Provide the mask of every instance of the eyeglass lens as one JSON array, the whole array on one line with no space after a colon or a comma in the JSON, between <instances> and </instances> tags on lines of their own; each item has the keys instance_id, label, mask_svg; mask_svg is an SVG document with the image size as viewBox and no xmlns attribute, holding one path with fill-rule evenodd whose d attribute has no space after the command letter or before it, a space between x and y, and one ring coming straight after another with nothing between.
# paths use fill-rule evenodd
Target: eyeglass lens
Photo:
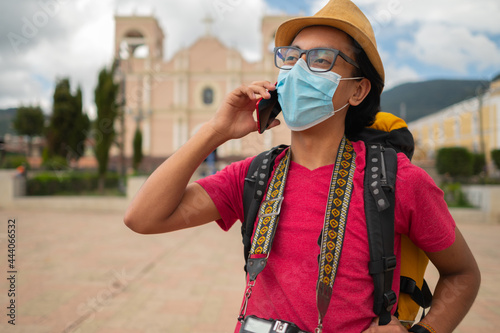
<instances>
[{"instance_id":1,"label":"eyeglass lens","mask_svg":"<svg viewBox=\"0 0 500 333\"><path fill-rule=\"evenodd\" d=\"M308 65L311 70L322 71L329 71L333 66L337 56L337 53L330 49L313 49L308 51L306 61ZM295 48L287 47L281 47L276 50L276 63L277 67L285 69L294 66L301 56L301 50Z\"/></svg>"}]
</instances>

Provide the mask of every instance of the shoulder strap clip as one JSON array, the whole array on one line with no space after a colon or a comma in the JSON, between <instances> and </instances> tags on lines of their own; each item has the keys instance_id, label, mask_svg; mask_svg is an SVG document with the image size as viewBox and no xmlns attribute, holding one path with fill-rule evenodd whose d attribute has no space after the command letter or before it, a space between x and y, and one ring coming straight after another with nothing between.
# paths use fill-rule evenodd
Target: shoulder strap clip
<instances>
[{"instance_id":1,"label":"shoulder strap clip","mask_svg":"<svg viewBox=\"0 0 500 333\"><path fill-rule=\"evenodd\" d=\"M280 214L282 205L284 199L285 198L282 196L268 200L267 200L262 201L261 205L263 205L263 207L273 207L275 202L278 202L278 205L275 210L267 213L263 212L259 209L258 215L259 219L261 217L268 217L278 215Z\"/></svg>"}]
</instances>

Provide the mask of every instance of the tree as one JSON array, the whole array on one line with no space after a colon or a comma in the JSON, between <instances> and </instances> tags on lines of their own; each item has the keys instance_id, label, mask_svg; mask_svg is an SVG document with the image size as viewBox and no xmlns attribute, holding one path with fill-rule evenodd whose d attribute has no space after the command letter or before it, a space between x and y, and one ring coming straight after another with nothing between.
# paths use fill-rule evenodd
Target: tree
<instances>
[{"instance_id":1,"label":"tree","mask_svg":"<svg viewBox=\"0 0 500 333\"><path fill-rule=\"evenodd\" d=\"M27 155L30 156L32 151L32 138L35 136L39 136L43 134L45 119L45 117L40 107L39 106L33 107L32 106L26 107L21 106L17 109L15 118L13 120L13 124L14 128L19 135L24 135L28 136L28 150Z\"/></svg>"},{"instance_id":2,"label":"tree","mask_svg":"<svg viewBox=\"0 0 500 333\"><path fill-rule=\"evenodd\" d=\"M87 114L83 113L82 102L82 94L81 89L82 88L78 87L73 101L74 105L74 117L75 121L73 130L72 134L68 139L67 145L68 145L68 157L71 159L75 159L77 160L84 155L85 151L85 145L86 141L90 128L90 121Z\"/></svg>"},{"instance_id":3,"label":"tree","mask_svg":"<svg viewBox=\"0 0 500 333\"><path fill-rule=\"evenodd\" d=\"M99 72L98 83L94 92L95 102L97 110L97 117L94 124L95 154L98 164L99 186L99 191L103 191L109 160L109 151L114 141L116 133L114 127L114 123L118 113L116 102L117 95L119 86L113 82L114 68L110 70L104 68Z\"/></svg>"},{"instance_id":4,"label":"tree","mask_svg":"<svg viewBox=\"0 0 500 333\"><path fill-rule=\"evenodd\" d=\"M43 157L50 159L59 157L58 160L64 159L69 160L74 159L78 160L85 153L85 142L90 125L89 117L82 112L82 95L80 87L74 95L71 92L69 78L59 79L56 85L53 97L53 108L46 134L47 142L47 150Z\"/></svg>"},{"instance_id":5,"label":"tree","mask_svg":"<svg viewBox=\"0 0 500 333\"><path fill-rule=\"evenodd\" d=\"M138 169L143 158L142 145L142 134L140 130L139 126L137 126L134 137L133 144L133 169L137 172Z\"/></svg>"}]
</instances>

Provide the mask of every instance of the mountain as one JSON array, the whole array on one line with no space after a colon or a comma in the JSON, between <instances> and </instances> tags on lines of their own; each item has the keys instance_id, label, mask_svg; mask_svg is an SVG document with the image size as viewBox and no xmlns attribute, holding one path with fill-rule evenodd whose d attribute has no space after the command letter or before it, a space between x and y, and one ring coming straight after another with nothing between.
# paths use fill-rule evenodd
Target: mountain
<instances>
[{"instance_id":1,"label":"mountain","mask_svg":"<svg viewBox=\"0 0 500 333\"><path fill-rule=\"evenodd\" d=\"M431 80L429 81L408 83L402 84L384 92L381 96L381 107L382 111L389 112L401 117L408 122L413 121L469 98L476 96L478 87L485 87L485 81L475 80Z\"/></svg>"},{"instance_id":2,"label":"mountain","mask_svg":"<svg viewBox=\"0 0 500 333\"><path fill-rule=\"evenodd\" d=\"M15 131L13 128L12 122L16 114L17 109L15 108L10 108L8 109L0 109L0 139L1 137L2 139L5 134L11 134L15 135Z\"/></svg>"}]
</instances>

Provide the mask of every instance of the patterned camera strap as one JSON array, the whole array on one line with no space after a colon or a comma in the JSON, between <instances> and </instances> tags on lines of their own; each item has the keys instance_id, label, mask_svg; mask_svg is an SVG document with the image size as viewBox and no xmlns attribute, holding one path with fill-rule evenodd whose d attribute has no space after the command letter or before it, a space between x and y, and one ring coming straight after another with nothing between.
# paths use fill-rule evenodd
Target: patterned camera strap
<instances>
[{"instance_id":1,"label":"patterned camera strap","mask_svg":"<svg viewBox=\"0 0 500 333\"><path fill-rule=\"evenodd\" d=\"M291 157L291 151L289 148L285 155L281 160L275 171L267 190L266 196L261 205L258 214L259 219L258 224L253 236L252 244L249 255L251 260L253 256L258 255L262 258L269 255L273 239L275 234L283 199L283 194L288 173Z\"/></svg>"},{"instance_id":2,"label":"patterned camera strap","mask_svg":"<svg viewBox=\"0 0 500 333\"><path fill-rule=\"evenodd\" d=\"M321 243L319 265L319 273L317 285L317 305L319 314L318 325L315 332L322 332L322 321L328 309L339 262L343 243L348 211L352 192L353 177L355 169L355 159L356 155L351 142L344 137L338 151L334 170L332 174L331 183L327 206L325 214L325 219L321 237Z\"/></svg>"},{"instance_id":3,"label":"patterned camera strap","mask_svg":"<svg viewBox=\"0 0 500 333\"><path fill-rule=\"evenodd\" d=\"M332 176L321 239L321 247L317 288L317 303L319 314L319 323L316 332L321 332L322 320L327 311L331 296L342 248L348 209L351 197L353 177L355 169L355 153L351 142L344 137L341 142L337 155L334 169ZM255 281L256 277L265 267L276 231L291 157L289 149L275 171L267 191L266 196L260 207L258 223L254 233L250 251L248 272L250 281Z\"/></svg>"}]
</instances>

